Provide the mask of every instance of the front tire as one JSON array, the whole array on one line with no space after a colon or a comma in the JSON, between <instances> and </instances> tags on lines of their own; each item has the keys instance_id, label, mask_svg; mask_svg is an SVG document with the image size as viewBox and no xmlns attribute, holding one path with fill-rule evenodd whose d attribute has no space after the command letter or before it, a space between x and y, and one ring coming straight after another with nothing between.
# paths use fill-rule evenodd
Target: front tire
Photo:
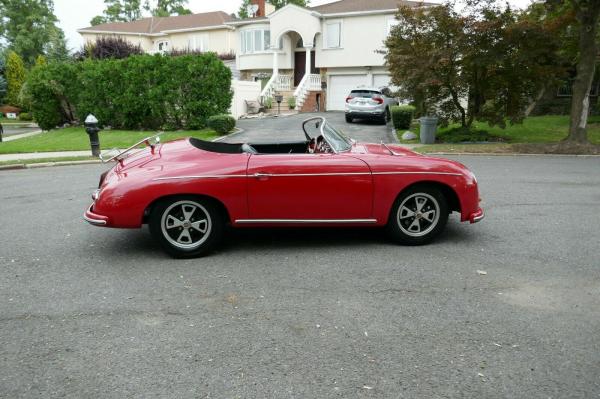
<instances>
[{"instance_id":1,"label":"front tire","mask_svg":"<svg viewBox=\"0 0 600 399\"><path fill-rule=\"evenodd\" d=\"M426 185L419 185L410 188L401 193L395 202L390 214L387 227L390 236L396 241L405 245L422 245L430 242L442 233L447 223L449 211L447 201L441 191L434 187Z\"/></svg>"},{"instance_id":2,"label":"front tire","mask_svg":"<svg viewBox=\"0 0 600 399\"><path fill-rule=\"evenodd\" d=\"M353 118L348 115L347 116L346 114L345 119L347 123L351 123L353 122Z\"/></svg>"},{"instance_id":3,"label":"front tire","mask_svg":"<svg viewBox=\"0 0 600 399\"><path fill-rule=\"evenodd\" d=\"M210 201L191 196L178 196L161 201L153 209L150 215L149 222L150 232L168 254L176 258L189 258L202 256L213 250L221 240L224 228L224 222L216 205Z\"/></svg>"}]
</instances>

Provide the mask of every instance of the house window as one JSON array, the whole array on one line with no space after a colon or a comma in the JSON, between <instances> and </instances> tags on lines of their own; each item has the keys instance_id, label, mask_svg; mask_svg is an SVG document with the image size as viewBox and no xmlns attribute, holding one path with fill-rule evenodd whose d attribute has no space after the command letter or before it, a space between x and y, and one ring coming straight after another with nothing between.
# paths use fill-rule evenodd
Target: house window
<instances>
[{"instance_id":1,"label":"house window","mask_svg":"<svg viewBox=\"0 0 600 399\"><path fill-rule=\"evenodd\" d=\"M246 54L267 51L270 47L270 30L258 29L256 30L248 30L240 32L241 52L242 54Z\"/></svg>"},{"instance_id":2,"label":"house window","mask_svg":"<svg viewBox=\"0 0 600 399\"><path fill-rule=\"evenodd\" d=\"M167 41L159 41L157 44L157 48L158 52L163 53L167 52L169 49L169 42Z\"/></svg>"},{"instance_id":3,"label":"house window","mask_svg":"<svg viewBox=\"0 0 600 399\"><path fill-rule=\"evenodd\" d=\"M570 79L562 82L558 87L556 97L572 97L572 87L575 79ZM589 96L593 97L597 97L600 93L600 79L595 79L592 83L590 90Z\"/></svg>"},{"instance_id":4,"label":"house window","mask_svg":"<svg viewBox=\"0 0 600 399\"><path fill-rule=\"evenodd\" d=\"M331 23L327 23L326 28L326 40L327 48L341 48L341 22L333 22Z\"/></svg>"},{"instance_id":5,"label":"house window","mask_svg":"<svg viewBox=\"0 0 600 399\"><path fill-rule=\"evenodd\" d=\"M199 35L195 35L189 38L188 43L188 49L190 50L204 52L208 51L208 44L209 40L208 34L201 34Z\"/></svg>"}]
</instances>

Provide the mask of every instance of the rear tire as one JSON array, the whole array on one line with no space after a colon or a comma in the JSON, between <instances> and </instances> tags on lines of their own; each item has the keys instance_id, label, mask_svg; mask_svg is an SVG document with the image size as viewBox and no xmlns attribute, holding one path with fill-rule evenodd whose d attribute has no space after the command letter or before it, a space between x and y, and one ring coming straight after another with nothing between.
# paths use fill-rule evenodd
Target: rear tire
<instances>
[{"instance_id":1,"label":"rear tire","mask_svg":"<svg viewBox=\"0 0 600 399\"><path fill-rule=\"evenodd\" d=\"M401 193L396 200L393 206L388 220L387 229L392 239L401 244L406 245L423 245L430 242L442 233L447 223L449 211L447 201L441 191L434 187L427 185L418 185L410 188Z\"/></svg>"},{"instance_id":2,"label":"rear tire","mask_svg":"<svg viewBox=\"0 0 600 399\"><path fill-rule=\"evenodd\" d=\"M218 207L211 201L192 196L177 196L159 202L152 210L149 220L149 227L152 235L169 255L176 258L191 258L205 255L213 250L220 243L224 229L224 221Z\"/></svg>"},{"instance_id":3,"label":"rear tire","mask_svg":"<svg viewBox=\"0 0 600 399\"><path fill-rule=\"evenodd\" d=\"M353 122L353 118L347 115L346 114L345 119L347 123L351 123Z\"/></svg>"},{"instance_id":4,"label":"rear tire","mask_svg":"<svg viewBox=\"0 0 600 399\"><path fill-rule=\"evenodd\" d=\"M388 108L387 107L380 120L380 122L386 126L390 119L390 112Z\"/></svg>"}]
</instances>

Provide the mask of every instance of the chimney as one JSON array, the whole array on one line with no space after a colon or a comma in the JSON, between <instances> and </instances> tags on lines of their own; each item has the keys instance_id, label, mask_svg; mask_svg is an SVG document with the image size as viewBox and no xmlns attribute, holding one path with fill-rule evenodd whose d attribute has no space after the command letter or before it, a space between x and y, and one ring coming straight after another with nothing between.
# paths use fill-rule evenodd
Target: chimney
<instances>
[{"instance_id":1,"label":"chimney","mask_svg":"<svg viewBox=\"0 0 600 399\"><path fill-rule=\"evenodd\" d=\"M251 0L250 3L258 6L258 10L254 16L250 16L253 17L264 17L265 15L265 0Z\"/></svg>"}]
</instances>

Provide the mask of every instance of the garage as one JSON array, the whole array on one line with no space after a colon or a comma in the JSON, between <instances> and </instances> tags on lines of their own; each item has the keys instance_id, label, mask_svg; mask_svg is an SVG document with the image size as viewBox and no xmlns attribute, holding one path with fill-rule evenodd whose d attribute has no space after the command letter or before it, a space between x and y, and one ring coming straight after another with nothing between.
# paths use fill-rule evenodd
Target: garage
<instances>
[{"instance_id":1,"label":"garage","mask_svg":"<svg viewBox=\"0 0 600 399\"><path fill-rule=\"evenodd\" d=\"M367 85L367 74L356 74L354 75L331 75L329 78L327 97L327 110L331 111L338 110L344 110L345 100L352 89L362 85Z\"/></svg>"},{"instance_id":2,"label":"garage","mask_svg":"<svg viewBox=\"0 0 600 399\"><path fill-rule=\"evenodd\" d=\"M383 87L389 87L391 78L391 76L386 74L374 74L373 77L374 82L373 86L378 88Z\"/></svg>"}]
</instances>

